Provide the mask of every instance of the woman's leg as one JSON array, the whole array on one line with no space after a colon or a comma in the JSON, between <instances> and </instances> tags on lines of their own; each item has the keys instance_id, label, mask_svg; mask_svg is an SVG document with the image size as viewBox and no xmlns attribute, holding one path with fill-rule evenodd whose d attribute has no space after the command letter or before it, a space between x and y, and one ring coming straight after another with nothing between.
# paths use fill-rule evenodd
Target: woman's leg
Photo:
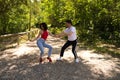
<instances>
[{"instance_id":1,"label":"woman's leg","mask_svg":"<svg viewBox=\"0 0 120 80\"><path fill-rule=\"evenodd\" d=\"M48 53L48 57L46 58L50 61L48 62L52 62L51 56L52 52L52 47L44 42L44 47L48 48L49 49Z\"/></svg>"},{"instance_id":2,"label":"woman's leg","mask_svg":"<svg viewBox=\"0 0 120 80\"><path fill-rule=\"evenodd\" d=\"M37 41L37 45L39 48L41 52L40 55L40 57L42 57L44 53L43 41L40 39L38 40Z\"/></svg>"},{"instance_id":3,"label":"woman's leg","mask_svg":"<svg viewBox=\"0 0 120 80\"><path fill-rule=\"evenodd\" d=\"M48 53L48 57L50 57L52 53L52 47L44 42L44 45L43 46L49 49Z\"/></svg>"}]
</instances>

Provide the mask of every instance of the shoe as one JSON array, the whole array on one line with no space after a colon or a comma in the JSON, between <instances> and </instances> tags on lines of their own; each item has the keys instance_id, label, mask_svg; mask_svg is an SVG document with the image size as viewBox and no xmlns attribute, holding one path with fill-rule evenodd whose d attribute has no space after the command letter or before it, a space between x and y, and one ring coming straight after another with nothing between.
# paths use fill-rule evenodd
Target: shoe
<instances>
[{"instance_id":1,"label":"shoe","mask_svg":"<svg viewBox=\"0 0 120 80\"><path fill-rule=\"evenodd\" d=\"M43 59L41 58L40 57L39 62L42 63Z\"/></svg>"},{"instance_id":2,"label":"shoe","mask_svg":"<svg viewBox=\"0 0 120 80\"><path fill-rule=\"evenodd\" d=\"M74 60L76 61L74 62L79 63L79 59L78 58Z\"/></svg>"},{"instance_id":3,"label":"shoe","mask_svg":"<svg viewBox=\"0 0 120 80\"><path fill-rule=\"evenodd\" d=\"M57 61L61 61L62 60L61 57L57 59Z\"/></svg>"},{"instance_id":4,"label":"shoe","mask_svg":"<svg viewBox=\"0 0 120 80\"><path fill-rule=\"evenodd\" d=\"M49 57L46 58L50 61L48 62L52 62L52 59Z\"/></svg>"}]
</instances>

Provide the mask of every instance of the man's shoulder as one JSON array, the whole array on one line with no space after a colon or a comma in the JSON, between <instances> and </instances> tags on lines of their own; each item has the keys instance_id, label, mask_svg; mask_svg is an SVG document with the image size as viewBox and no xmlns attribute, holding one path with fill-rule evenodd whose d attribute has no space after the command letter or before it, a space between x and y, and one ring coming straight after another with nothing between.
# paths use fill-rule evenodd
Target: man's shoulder
<instances>
[{"instance_id":1,"label":"man's shoulder","mask_svg":"<svg viewBox=\"0 0 120 80\"><path fill-rule=\"evenodd\" d=\"M64 29L67 30L68 30L68 28Z\"/></svg>"},{"instance_id":2,"label":"man's shoulder","mask_svg":"<svg viewBox=\"0 0 120 80\"><path fill-rule=\"evenodd\" d=\"M73 25L71 28L72 29L76 29Z\"/></svg>"}]
</instances>

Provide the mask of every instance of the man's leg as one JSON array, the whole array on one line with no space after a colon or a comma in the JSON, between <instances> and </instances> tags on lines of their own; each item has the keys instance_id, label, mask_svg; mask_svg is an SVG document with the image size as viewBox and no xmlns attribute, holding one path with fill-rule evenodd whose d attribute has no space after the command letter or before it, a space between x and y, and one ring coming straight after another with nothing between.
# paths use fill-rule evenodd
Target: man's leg
<instances>
[{"instance_id":1,"label":"man's leg","mask_svg":"<svg viewBox=\"0 0 120 80\"><path fill-rule=\"evenodd\" d=\"M78 57L76 51L77 41L76 40L72 42L72 53L74 54L74 58L77 59Z\"/></svg>"},{"instance_id":2,"label":"man's leg","mask_svg":"<svg viewBox=\"0 0 120 80\"><path fill-rule=\"evenodd\" d=\"M70 41L67 41L63 46L61 49L60 56L61 57L63 57L65 49L71 45Z\"/></svg>"}]
</instances>

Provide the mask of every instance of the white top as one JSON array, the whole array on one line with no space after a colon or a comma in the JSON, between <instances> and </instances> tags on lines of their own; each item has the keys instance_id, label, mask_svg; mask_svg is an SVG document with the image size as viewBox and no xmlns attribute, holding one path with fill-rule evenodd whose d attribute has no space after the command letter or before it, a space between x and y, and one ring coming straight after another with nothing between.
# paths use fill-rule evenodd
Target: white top
<instances>
[{"instance_id":1,"label":"white top","mask_svg":"<svg viewBox=\"0 0 120 80\"><path fill-rule=\"evenodd\" d=\"M73 32L72 35L68 35L68 39L69 41L73 41L77 39L76 30L76 28L72 26L71 27L66 29L66 30L63 31L68 34L71 32Z\"/></svg>"}]
</instances>

